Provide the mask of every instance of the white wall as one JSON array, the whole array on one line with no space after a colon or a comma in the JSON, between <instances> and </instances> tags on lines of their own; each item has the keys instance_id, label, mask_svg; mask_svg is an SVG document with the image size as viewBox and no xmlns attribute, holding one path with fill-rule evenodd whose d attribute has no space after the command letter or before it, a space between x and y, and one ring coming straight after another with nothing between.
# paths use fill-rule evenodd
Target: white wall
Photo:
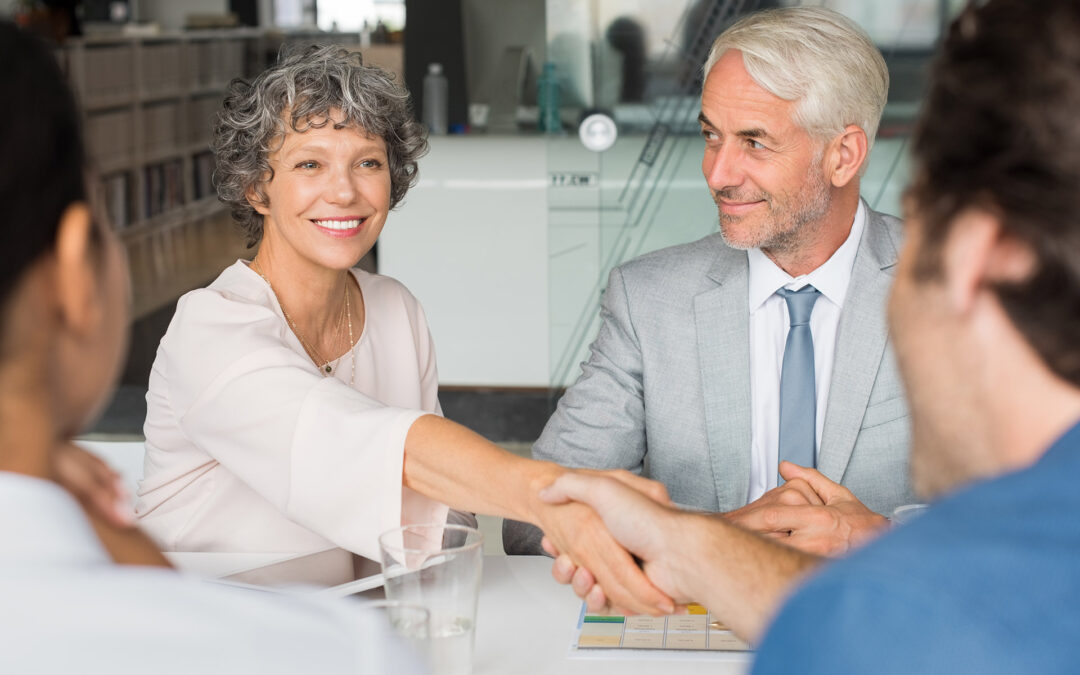
<instances>
[{"instance_id":1,"label":"white wall","mask_svg":"<svg viewBox=\"0 0 1080 675\"><path fill-rule=\"evenodd\" d=\"M426 311L436 345L441 383L455 385L545 387L548 381L549 328L548 323L548 282L547 147L542 137L449 137L431 138L431 151L420 163L420 181L407 196L404 204L391 214L379 242L379 271L401 280L417 296Z\"/></svg>"},{"instance_id":2,"label":"white wall","mask_svg":"<svg viewBox=\"0 0 1080 675\"><path fill-rule=\"evenodd\" d=\"M607 264L618 251L629 258L649 250L696 239L714 230L715 210L700 175L700 156L687 158L665 185L655 204L660 225L627 228L627 213L611 202L621 194L646 137L625 137L602 156L584 150L575 136L503 136L437 137L431 139L431 152L420 163L420 183L406 196L406 203L390 216L379 245L379 270L404 282L426 307L438 353L441 384L508 387L546 387L576 380L579 361L595 335L599 293L606 279ZM595 181L584 187L551 187L551 172L594 175Z\"/></svg>"}]
</instances>

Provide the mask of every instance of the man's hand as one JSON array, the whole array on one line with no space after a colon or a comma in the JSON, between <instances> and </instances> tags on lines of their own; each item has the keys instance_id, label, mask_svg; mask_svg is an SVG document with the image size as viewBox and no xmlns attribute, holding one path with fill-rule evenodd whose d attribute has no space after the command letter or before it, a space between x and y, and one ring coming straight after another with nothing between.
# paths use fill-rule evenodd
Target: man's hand
<instances>
[{"instance_id":1,"label":"man's hand","mask_svg":"<svg viewBox=\"0 0 1080 675\"><path fill-rule=\"evenodd\" d=\"M121 478L99 457L70 442L64 442L57 446L52 453L53 474L56 481L76 498L88 512L92 512L104 521L115 527L122 528L133 528L134 518L130 495L123 485Z\"/></svg>"},{"instance_id":2,"label":"man's hand","mask_svg":"<svg viewBox=\"0 0 1080 675\"><path fill-rule=\"evenodd\" d=\"M746 529L776 538L781 542L808 553L832 556L841 555L871 539L888 525L887 519L868 509L847 489L831 481L818 471L782 461L779 468L787 483L770 491L754 502L724 515L727 520Z\"/></svg>"},{"instance_id":3,"label":"man's hand","mask_svg":"<svg viewBox=\"0 0 1080 675\"><path fill-rule=\"evenodd\" d=\"M555 504L575 500L589 505L598 513L617 541L642 561L645 574L662 591L677 601L700 601L745 640L755 642L795 583L820 563L820 559L734 526L710 514L681 512L656 502L609 476L572 473L560 476L540 497ZM563 568L561 556L552 571L558 580L571 581L580 596L591 579L583 569L574 568L573 561ZM598 611L606 601L604 580L584 592L589 611Z\"/></svg>"},{"instance_id":4,"label":"man's hand","mask_svg":"<svg viewBox=\"0 0 1080 675\"><path fill-rule=\"evenodd\" d=\"M567 567L580 572L579 580L574 585L575 593L584 598L595 587L594 598L589 604L590 610L611 609L631 614L670 614L676 606L669 596L657 589L621 544L612 536L596 511L585 504L565 499L552 501L543 497L549 489L540 491L544 505L541 528L545 532L544 547L557 558L552 575L559 579L554 569ZM670 504L668 493L662 484L622 470L608 471L573 470L565 474L609 480L651 503ZM600 583L607 591L606 595L600 591ZM589 587L578 591L586 582ZM562 583L571 583L568 576Z\"/></svg>"},{"instance_id":5,"label":"man's hand","mask_svg":"<svg viewBox=\"0 0 1080 675\"><path fill-rule=\"evenodd\" d=\"M607 596L592 574L586 566L578 566L570 556L563 553L546 534L541 543L545 551L555 559L552 568L552 575L555 580L562 584L571 586L577 595L585 601L588 609L594 612L633 613L626 608L609 601ZM642 477L624 470L599 471L595 470L577 470L578 473L591 476L601 476L613 479L634 490L648 497L656 503L667 506L672 504L666 488L662 483Z\"/></svg>"},{"instance_id":6,"label":"man's hand","mask_svg":"<svg viewBox=\"0 0 1080 675\"><path fill-rule=\"evenodd\" d=\"M669 507L666 491L642 490L639 477L609 472L573 472L562 476L540 494L543 499L554 504L565 504L572 501L586 504L598 514L616 541L643 561L644 572L655 585L669 597L684 601L690 598L679 581L678 574L667 560L671 553L681 547L667 543L677 541L675 511ZM549 536L544 539L545 550L557 557L551 572L558 582L571 584L577 594L585 600L589 611L619 611L627 613L640 613L619 600L601 576L592 574L594 568L565 554L563 548ZM674 605L665 608L664 613L672 613Z\"/></svg>"}]
</instances>

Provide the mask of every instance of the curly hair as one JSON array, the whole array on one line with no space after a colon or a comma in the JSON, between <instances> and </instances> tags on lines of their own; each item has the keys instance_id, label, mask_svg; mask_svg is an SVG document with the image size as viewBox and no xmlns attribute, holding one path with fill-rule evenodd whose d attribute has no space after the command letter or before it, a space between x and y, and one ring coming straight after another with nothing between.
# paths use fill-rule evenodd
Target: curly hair
<instances>
[{"instance_id":1,"label":"curly hair","mask_svg":"<svg viewBox=\"0 0 1080 675\"><path fill-rule=\"evenodd\" d=\"M279 148L290 128L299 133L328 124L331 110L340 111L343 119L335 123L335 128L353 126L385 141L391 181L390 208L398 205L417 178L417 163L428 147L423 127L414 119L409 93L396 82L393 75L375 66L363 65L361 54L336 46L311 46L283 49L277 63L249 83L239 79L230 82L222 108L216 117L212 145L216 163L214 182L220 200L230 206L234 218L246 236L249 248L259 242L263 233L263 218L248 201L249 190L264 204L270 203L264 187L275 177L268 156Z\"/></svg>"}]
</instances>

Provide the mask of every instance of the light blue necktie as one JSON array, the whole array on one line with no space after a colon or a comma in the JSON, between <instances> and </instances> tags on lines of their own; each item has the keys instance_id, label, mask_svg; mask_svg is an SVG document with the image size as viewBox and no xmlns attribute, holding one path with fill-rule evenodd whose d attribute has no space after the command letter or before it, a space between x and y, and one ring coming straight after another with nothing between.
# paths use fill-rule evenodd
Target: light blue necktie
<instances>
[{"instance_id":1,"label":"light blue necktie","mask_svg":"<svg viewBox=\"0 0 1080 675\"><path fill-rule=\"evenodd\" d=\"M809 322L814 305L820 295L819 291L810 284L797 291L782 288L776 292L786 300L790 321L790 327L787 337L782 366L780 388L779 441L779 461L789 461L801 466L816 468L816 388L813 341ZM778 474L778 485L783 485L784 481Z\"/></svg>"}]
</instances>

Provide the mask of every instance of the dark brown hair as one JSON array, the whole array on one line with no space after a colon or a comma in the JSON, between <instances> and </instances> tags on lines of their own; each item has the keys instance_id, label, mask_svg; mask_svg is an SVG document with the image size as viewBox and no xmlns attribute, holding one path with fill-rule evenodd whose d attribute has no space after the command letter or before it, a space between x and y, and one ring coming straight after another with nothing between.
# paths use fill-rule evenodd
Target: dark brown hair
<instances>
[{"instance_id":1,"label":"dark brown hair","mask_svg":"<svg viewBox=\"0 0 1080 675\"><path fill-rule=\"evenodd\" d=\"M0 266L0 306L6 305L9 296L29 266L54 246L62 214L72 203L86 200L82 137L74 99L63 78L54 56L42 41L8 22L0 21L0 89L10 103L0 106Z\"/></svg>"},{"instance_id":2,"label":"dark brown hair","mask_svg":"<svg viewBox=\"0 0 1080 675\"><path fill-rule=\"evenodd\" d=\"M1037 270L1023 282L997 285L994 289L1012 321L1055 373L1080 386L1080 3L1075 0L993 0L978 8L973 3L954 21L933 66L927 99L913 138L915 181L909 191L915 210L924 222L925 238L916 272L925 277L940 273L940 249L953 219L967 207L980 207L999 215L1005 233L1027 244L1037 257Z\"/></svg>"}]
</instances>

